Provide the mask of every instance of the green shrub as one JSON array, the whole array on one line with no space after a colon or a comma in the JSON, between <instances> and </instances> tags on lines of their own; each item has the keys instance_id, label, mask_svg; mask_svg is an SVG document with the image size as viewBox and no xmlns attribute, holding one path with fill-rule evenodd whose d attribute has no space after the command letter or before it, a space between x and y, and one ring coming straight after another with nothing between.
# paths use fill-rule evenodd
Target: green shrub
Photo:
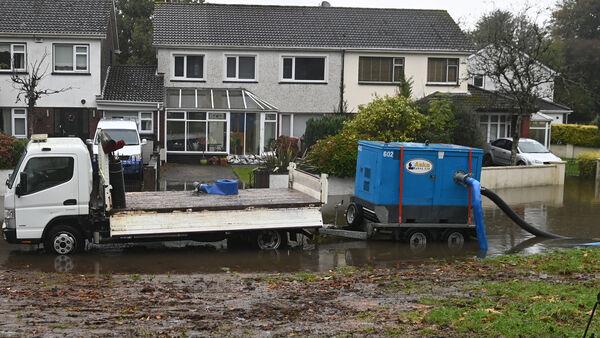
<instances>
[{"instance_id":1,"label":"green shrub","mask_svg":"<svg viewBox=\"0 0 600 338\"><path fill-rule=\"evenodd\" d=\"M355 135L343 132L336 135L333 135L318 141L311 147L307 155L305 162L312 167L316 168L318 172L325 173L339 177L350 177L354 176L357 156L357 145L359 138Z\"/></svg>"},{"instance_id":2,"label":"green shrub","mask_svg":"<svg viewBox=\"0 0 600 338\"><path fill-rule=\"evenodd\" d=\"M578 155L577 159L577 163L579 170L579 175L582 177L595 177L596 174L597 160L600 156L600 152L586 152Z\"/></svg>"},{"instance_id":3,"label":"green shrub","mask_svg":"<svg viewBox=\"0 0 600 338\"><path fill-rule=\"evenodd\" d=\"M0 169L11 169L15 167L16 163L27 145L28 139L18 139L10 135L0 133Z\"/></svg>"},{"instance_id":4,"label":"green shrub","mask_svg":"<svg viewBox=\"0 0 600 338\"><path fill-rule=\"evenodd\" d=\"M589 147L600 147L600 133L598 127L593 125L583 125L564 124L560 125L552 125L552 143L557 144L571 144L576 146Z\"/></svg>"},{"instance_id":5,"label":"green shrub","mask_svg":"<svg viewBox=\"0 0 600 338\"><path fill-rule=\"evenodd\" d=\"M330 114L317 118L312 118L307 121L304 137L304 148L307 149L314 145L317 141L340 132L344 123L348 118L349 114Z\"/></svg>"},{"instance_id":6,"label":"green shrub","mask_svg":"<svg viewBox=\"0 0 600 338\"><path fill-rule=\"evenodd\" d=\"M443 143L452 143L453 139L453 132L455 129L455 116L453 112L453 106L451 101L442 97L440 98L435 98L429 101L423 113L427 118L423 129L416 140L420 142Z\"/></svg>"},{"instance_id":7,"label":"green shrub","mask_svg":"<svg viewBox=\"0 0 600 338\"><path fill-rule=\"evenodd\" d=\"M271 145L272 153L266 157L266 161L265 165L271 172L282 173L286 173L290 162L294 161L297 158L300 151L299 146L299 139L297 138L285 136L279 136Z\"/></svg>"}]
</instances>

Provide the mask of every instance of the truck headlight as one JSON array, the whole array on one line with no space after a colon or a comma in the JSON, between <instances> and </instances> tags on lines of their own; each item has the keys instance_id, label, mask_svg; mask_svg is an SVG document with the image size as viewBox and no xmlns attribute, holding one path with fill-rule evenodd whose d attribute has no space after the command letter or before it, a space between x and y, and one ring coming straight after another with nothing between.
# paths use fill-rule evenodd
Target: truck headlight
<instances>
[{"instance_id":1,"label":"truck headlight","mask_svg":"<svg viewBox=\"0 0 600 338\"><path fill-rule=\"evenodd\" d=\"M10 219L14 219L15 216L14 209L4 209L4 219L8 220Z\"/></svg>"}]
</instances>

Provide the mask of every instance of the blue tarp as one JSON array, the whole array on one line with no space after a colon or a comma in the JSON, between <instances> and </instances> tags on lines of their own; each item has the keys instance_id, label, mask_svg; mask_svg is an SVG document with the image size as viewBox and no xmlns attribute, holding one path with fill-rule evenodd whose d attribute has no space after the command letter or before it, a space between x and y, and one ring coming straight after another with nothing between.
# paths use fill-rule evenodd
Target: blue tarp
<instances>
[{"instance_id":1,"label":"blue tarp","mask_svg":"<svg viewBox=\"0 0 600 338\"><path fill-rule=\"evenodd\" d=\"M199 192L203 192L208 194L223 195L238 195L238 180L230 179L219 179L215 183L211 184L200 184L197 188Z\"/></svg>"}]
</instances>

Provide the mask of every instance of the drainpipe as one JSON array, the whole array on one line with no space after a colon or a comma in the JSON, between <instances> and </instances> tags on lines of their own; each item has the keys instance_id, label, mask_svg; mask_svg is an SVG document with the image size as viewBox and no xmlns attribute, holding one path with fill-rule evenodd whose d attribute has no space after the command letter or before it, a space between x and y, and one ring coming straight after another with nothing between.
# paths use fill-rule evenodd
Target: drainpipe
<instances>
[{"instance_id":1,"label":"drainpipe","mask_svg":"<svg viewBox=\"0 0 600 338\"><path fill-rule=\"evenodd\" d=\"M341 65L341 69L340 90L340 96L339 107L340 113L344 104L344 91L345 85L344 81L345 63L345 56L346 50L344 49L343 48L341 56L342 60Z\"/></svg>"}]
</instances>

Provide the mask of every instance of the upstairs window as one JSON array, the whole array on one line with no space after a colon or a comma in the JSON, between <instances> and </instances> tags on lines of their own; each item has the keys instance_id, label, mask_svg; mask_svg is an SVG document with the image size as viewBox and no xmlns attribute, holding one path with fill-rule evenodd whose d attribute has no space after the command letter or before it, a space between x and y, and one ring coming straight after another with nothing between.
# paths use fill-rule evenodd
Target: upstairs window
<instances>
[{"instance_id":1,"label":"upstairs window","mask_svg":"<svg viewBox=\"0 0 600 338\"><path fill-rule=\"evenodd\" d=\"M204 55L174 55L174 78L201 80L204 78Z\"/></svg>"},{"instance_id":2,"label":"upstairs window","mask_svg":"<svg viewBox=\"0 0 600 338\"><path fill-rule=\"evenodd\" d=\"M359 59L359 82L368 83L370 82L397 83L401 82L404 77L404 58L392 57L361 57Z\"/></svg>"},{"instance_id":3,"label":"upstairs window","mask_svg":"<svg viewBox=\"0 0 600 338\"><path fill-rule=\"evenodd\" d=\"M248 55L226 55L226 74L225 79L233 81L256 80L256 56Z\"/></svg>"},{"instance_id":4,"label":"upstairs window","mask_svg":"<svg viewBox=\"0 0 600 338\"><path fill-rule=\"evenodd\" d=\"M428 58L428 67L427 82L430 83L450 84L454 85L458 83L459 65L459 58Z\"/></svg>"},{"instance_id":5,"label":"upstairs window","mask_svg":"<svg viewBox=\"0 0 600 338\"><path fill-rule=\"evenodd\" d=\"M53 68L54 72L80 72L85 73L89 72L89 45L77 45L55 44L53 47Z\"/></svg>"},{"instance_id":6,"label":"upstairs window","mask_svg":"<svg viewBox=\"0 0 600 338\"><path fill-rule=\"evenodd\" d=\"M322 56L316 57L308 57L284 56L282 59L282 80L288 82L325 82L326 57Z\"/></svg>"},{"instance_id":7,"label":"upstairs window","mask_svg":"<svg viewBox=\"0 0 600 338\"><path fill-rule=\"evenodd\" d=\"M0 71L25 71L26 67L26 48L25 44L0 43Z\"/></svg>"},{"instance_id":8,"label":"upstairs window","mask_svg":"<svg viewBox=\"0 0 600 338\"><path fill-rule=\"evenodd\" d=\"M473 80L473 85L477 87L483 88L484 86L484 77L481 75L474 75Z\"/></svg>"}]
</instances>

